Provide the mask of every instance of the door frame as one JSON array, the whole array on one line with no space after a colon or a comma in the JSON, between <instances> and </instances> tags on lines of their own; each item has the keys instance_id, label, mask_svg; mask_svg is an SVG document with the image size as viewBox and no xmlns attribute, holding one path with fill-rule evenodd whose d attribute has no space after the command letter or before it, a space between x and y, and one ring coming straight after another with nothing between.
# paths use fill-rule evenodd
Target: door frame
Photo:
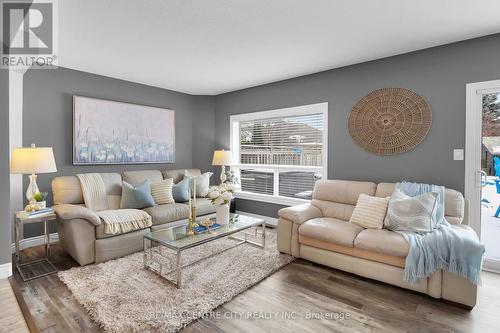
<instances>
[{"instance_id":1,"label":"door frame","mask_svg":"<svg viewBox=\"0 0 500 333\"><path fill-rule=\"evenodd\" d=\"M482 109L482 95L490 93L500 92L500 80L493 80L481 82L471 83L466 85L466 98L465 153L465 189L465 197L469 202L468 220L470 225L481 239L481 194L478 190L481 186L481 176L479 172L481 169L481 151L482 129L482 112L476 112ZM499 269L498 262L485 259L483 265L483 269L496 271Z\"/></svg>"}]
</instances>

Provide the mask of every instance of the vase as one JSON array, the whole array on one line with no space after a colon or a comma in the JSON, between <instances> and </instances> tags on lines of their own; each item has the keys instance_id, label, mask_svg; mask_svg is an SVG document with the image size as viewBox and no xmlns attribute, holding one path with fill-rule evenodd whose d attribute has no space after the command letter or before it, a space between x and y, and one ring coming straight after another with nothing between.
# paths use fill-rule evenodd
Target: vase
<instances>
[{"instance_id":1,"label":"vase","mask_svg":"<svg viewBox=\"0 0 500 333\"><path fill-rule=\"evenodd\" d=\"M225 204L226 205L217 205L215 206L216 216L216 223L220 225L226 225L229 223L230 209L229 205Z\"/></svg>"},{"instance_id":2,"label":"vase","mask_svg":"<svg viewBox=\"0 0 500 333\"><path fill-rule=\"evenodd\" d=\"M38 201L34 203L36 204L34 205L36 205L38 209L44 209L48 206L46 206L46 201Z\"/></svg>"}]
</instances>

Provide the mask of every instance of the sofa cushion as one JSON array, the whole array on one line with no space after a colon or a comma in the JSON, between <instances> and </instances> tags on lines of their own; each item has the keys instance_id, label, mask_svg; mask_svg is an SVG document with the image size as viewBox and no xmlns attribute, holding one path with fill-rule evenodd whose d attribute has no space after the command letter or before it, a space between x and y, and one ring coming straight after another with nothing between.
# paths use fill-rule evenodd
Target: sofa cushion
<instances>
[{"instance_id":1,"label":"sofa cushion","mask_svg":"<svg viewBox=\"0 0 500 333\"><path fill-rule=\"evenodd\" d=\"M395 183L378 183L376 189L375 196L380 197L384 197L391 196L394 191L395 187Z\"/></svg>"},{"instance_id":2,"label":"sofa cushion","mask_svg":"<svg viewBox=\"0 0 500 333\"><path fill-rule=\"evenodd\" d=\"M461 192L451 189L446 188L445 191L445 216L449 223L458 224L462 223L463 217L464 217L465 201L463 196Z\"/></svg>"},{"instance_id":3,"label":"sofa cushion","mask_svg":"<svg viewBox=\"0 0 500 333\"><path fill-rule=\"evenodd\" d=\"M199 216L215 213L215 206L210 202L208 198L197 198L196 201L196 215Z\"/></svg>"},{"instance_id":4,"label":"sofa cushion","mask_svg":"<svg viewBox=\"0 0 500 333\"><path fill-rule=\"evenodd\" d=\"M349 221L350 223L354 223L364 228L382 229L390 197L382 198L360 194L358 201L356 205Z\"/></svg>"},{"instance_id":5,"label":"sofa cushion","mask_svg":"<svg viewBox=\"0 0 500 333\"><path fill-rule=\"evenodd\" d=\"M193 176L197 176L201 175L201 171L198 169L175 169L173 170L163 170L162 173L164 179L172 178L175 184L176 183L177 183L184 179L184 178L186 171L191 175Z\"/></svg>"},{"instance_id":6,"label":"sofa cushion","mask_svg":"<svg viewBox=\"0 0 500 333\"><path fill-rule=\"evenodd\" d=\"M61 204L84 204L83 192L82 191L80 181L77 176L63 176L59 177L55 177L52 182L52 188L54 204L56 205ZM100 173L102 179L104 183L109 207L111 209L118 209L120 205L122 185L122 179L120 173Z\"/></svg>"},{"instance_id":7,"label":"sofa cushion","mask_svg":"<svg viewBox=\"0 0 500 333\"><path fill-rule=\"evenodd\" d=\"M361 258L382 263L397 267L404 268L405 266L405 258L403 257L384 254L381 253L354 247L349 247L327 242L299 235L299 244L304 245L311 246L317 248L340 253L355 257Z\"/></svg>"},{"instance_id":8,"label":"sofa cushion","mask_svg":"<svg viewBox=\"0 0 500 333\"><path fill-rule=\"evenodd\" d=\"M376 184L371 182L365 182L342 180L320 180L315 183L313 194L313 199L353 205L357 203L358 198L361 193L372 196L375 194Z\"/></svg>"},{"instance_id":9,"label":"sofa cushion","mask_svg":"<svg viewBox=\"0 0 500 333\"><path fill-rule=\"evenodd\" d=\"M169 204L161 205L150 207L142 209L149 214L152 218L153 225L156 225L166 223L183 219L187 219L189 216L189 206L185 204L178 203Z\"/></svg>"},{"instance_id":10,"label":"sofa cushion","mask_svg":"<svg viewBox=\"0 0 500 333\"><path fill-rule=\"evenodd\" d=\"M119 209L121 200L122 188L122 176L118 173L100 173L102 179L104 183L108 202L109 209Z\"/></svg>"},{"instance_id":11,"label":"sofa cushion","mask_svg":"<svg viewBox=\"0 0 500 333\"><path fill-rule=\"evenodd\" d=\"M333 218L315 218L301 224L298 230L300 235L324 241L351 247L354 247L354 240L359 233L365 229L355 224L349 223L349 222Z\"/></svg>"},{"instance_id":12,"label":"sofa cushion","mask_svg":"<svg viewBox=\"0 0 500 333\"><path fill-rule=\"evenodd\" d=\"M52 180L52 189L54 205L65 204L84 204L83 195L79 179L75 176L62 176L56 177Z\"/></svg>"},{"instance_id":13,"label":"sofa cushion","mask_svg":"<svg viewBox=\"0 0 500 333\"><path fill-rule=\"evenodd\" d=\"M384 229L367 229L360 232L354 240L354 247L376 252L382 254L400 257L406 257L409 250L409 245L402 235L398 233Z\"/></svg>"},{"instance_id":14,"label":"sofa cushion","mask_svg":"<svg viewBox=\"0 0 500 333\"><path fill-rule=\"evenodd\" d=\"M320 209L321 213L323 217L327 217L334 218L342 220L349 221L352 214L355 206L353 205L334 202L315 199L311 200L311 205L312 205Z\"/></svg>"},{"instance_id":15,"label":"sofa cushion","mask_svg":"<svg viewBox=\"0 0 500 333\"><path fill-rule=\"evenodd\" d=\"M124 181L134 186L144 182L147 178L150 182L155 182L163 180L163 177L161 171L157 170L141 170L139 171L127 171L123 172L122 176Z\"/></svg>"}]
</instances>

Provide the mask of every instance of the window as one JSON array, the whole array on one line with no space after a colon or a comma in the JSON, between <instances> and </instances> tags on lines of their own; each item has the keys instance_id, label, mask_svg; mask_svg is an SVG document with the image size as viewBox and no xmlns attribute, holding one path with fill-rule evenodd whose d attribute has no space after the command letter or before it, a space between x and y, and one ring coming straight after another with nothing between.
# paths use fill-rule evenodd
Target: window
<instances>
[{"instance_id":1,"label":"window","mask_svg":"<svg viewBox=\"0 0 500 333\"><path fill-rule=\"evenodd\" d=\"M317 180L327 177L327 125L328 103L315 104L283 109L231 116L231 147L235 164L231 167L241 184L241 191L237 192L237 197L284 204L293 204L311 199L314 185Z\"/></svg>"}]
</instances>

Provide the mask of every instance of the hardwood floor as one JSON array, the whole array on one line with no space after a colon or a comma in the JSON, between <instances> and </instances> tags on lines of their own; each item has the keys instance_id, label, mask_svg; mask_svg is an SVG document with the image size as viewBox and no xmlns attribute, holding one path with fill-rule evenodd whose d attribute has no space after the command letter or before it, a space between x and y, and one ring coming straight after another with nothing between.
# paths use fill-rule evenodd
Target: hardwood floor
<instances>
[{"instance_id":1,"label":"hardwood floor","mask_svg":"<svg viewBox=\"0 0 500 333\"><path fill-rule=\"evenodd\" d=\"M0 332L22 333L29 332L28 327L25 321L20 308L16 301L15 296L8 279L0 279L0 310Z\"/></svg>"},{"instance_id":2,"label":"hardwood floor","mask_svg":"<svg viewBox=\"0 0 500 333\"><path fill-rule=\"evenodd\" d=\"M471 312L421 294L402 289L301 260L297 260L219 308L205 318L191 324L184 329L184 333L237 332L422 332L500 332L500 275L483 272L483 286L479 288L478 304ZM41 332L98 332L99 328L79 305L59 279L54 275L23 283L16 273L14 278L31 314L33 321ZM56 244L53 248L53 261L60 270L78 265ZM23 251L28 258L42 254L43 248L37 247Z\"/></svg>"}]
</instances>

